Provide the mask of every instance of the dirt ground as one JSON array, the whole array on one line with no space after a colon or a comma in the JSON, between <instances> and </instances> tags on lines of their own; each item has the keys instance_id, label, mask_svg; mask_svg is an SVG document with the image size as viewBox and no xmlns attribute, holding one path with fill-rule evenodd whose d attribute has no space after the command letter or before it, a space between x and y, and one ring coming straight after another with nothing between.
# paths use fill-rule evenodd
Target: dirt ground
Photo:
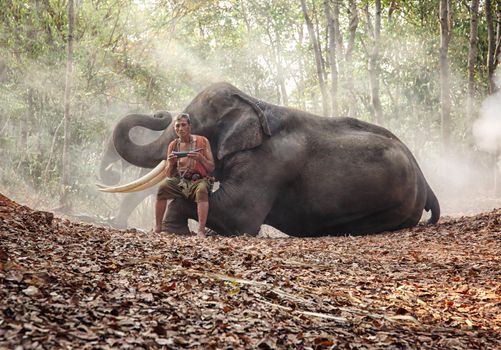
<instances>
[{"instance_id":1,"label":"dirt ground","mask_svg":"<svg viewBox=\"0 0 501 350\"><path fill-rule=\"evenodd\" d=\"M209 237L205 240L169 235L150 234L135 230L119 230L74 222L20 205L0 194L0 349L40 349L57 348L100 349L242 349L501 349L501 208L473 216L443 217L437 226L420 225L412 229L361 237L286 238L240 237Z\"/></svg>"}]
</instances>

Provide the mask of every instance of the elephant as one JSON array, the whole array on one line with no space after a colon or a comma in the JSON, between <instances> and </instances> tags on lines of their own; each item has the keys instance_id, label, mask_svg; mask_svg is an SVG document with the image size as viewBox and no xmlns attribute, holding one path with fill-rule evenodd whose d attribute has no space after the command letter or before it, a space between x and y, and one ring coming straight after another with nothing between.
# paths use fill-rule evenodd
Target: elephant
<instances>
[{"instance_id":1,"label":"elephant","mask_svg":"<svg viewBox=\"0 0 501 350\"><path fill-rule=\"evenodd\" d=\"M270 225L290 236L304 237L348 235L362 235L413 227L420 221L424 210L431 211L430 224L436 223L441 215L439 202L424 176L415 158L405 144L387 129L358 119L344 117L328 118L292 108L275 105L253 97L226 82L212 84L200 92L182 112L190 114L193 133L205 136L210 140L216 163L215 176L219 182L219 188L210 194L207 227L222 235L257 234L262 224ZM159 130L154 117L131 115L124 118L116 125L113 135L114 146L121 157L136 166L149 168L157 166L157 171L146 180L148 186L159 182L168 144L176 137L171 123L155 141L145 145L138 145L130 139L129 132L132 127L139 126ZM187 233L187 218L196 218L196 205L184 199L175 199L169 205L164 224L168 232ZM108 189L110 191L132 191L142 189L145 185L133 185Z\"/></svg>"},{"instance_id":2,"label":"elephant","mask_svg":"<svg viewBox=\"0 0 501 350\"><path fill-rule=\"evenodd\" d=\"M99 175L101 182L107 185L114 185L119 183L121 179L121 173L115 169L115 165L120 162L122 171L131 166L132 164L128 162L119 155L116 150L113 141L113 136L111 136L106 144L105 150L101 159L99 169ZM122 198L117 215L110 220L110 224L114 227L119 228L128 228L128 219L136 207L147 197L154 194L154 189L149 189L144 191L128 193ZM168 111L158 111L151 116L157 121L159 130L164 130L171 124L172 116ZM142 132L138 132L135 138L137 140L147 140L157 136L147 129ZM140 173L141 176L149 172L149 169L143 168ZM144 115L141 117L147 117Z\"/></svg>"}]
</instances>

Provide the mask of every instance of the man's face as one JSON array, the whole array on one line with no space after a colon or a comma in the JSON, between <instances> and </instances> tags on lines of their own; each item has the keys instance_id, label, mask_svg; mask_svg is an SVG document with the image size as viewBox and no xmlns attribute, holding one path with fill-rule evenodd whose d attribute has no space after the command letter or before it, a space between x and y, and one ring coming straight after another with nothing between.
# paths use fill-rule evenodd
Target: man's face
<instances>
[{"instance_id":1,"label":"man's face","mask_svg":"<svg viewBox=\"0 0 501 350\"><path fill-rule=\"evenodd\" d=\"M181 117L180 119L176 120L174 126L175 132L178 137L182 137L188 135L190 135L191 131L191 124L189 124L187 118L185 118Z\"/></svg>"}]
</instances>

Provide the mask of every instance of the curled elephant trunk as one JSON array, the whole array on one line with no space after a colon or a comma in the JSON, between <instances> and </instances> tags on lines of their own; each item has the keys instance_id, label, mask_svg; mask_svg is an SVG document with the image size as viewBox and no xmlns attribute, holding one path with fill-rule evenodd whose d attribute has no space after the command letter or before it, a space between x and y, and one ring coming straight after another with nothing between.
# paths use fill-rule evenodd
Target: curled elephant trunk
<instances>
[{"instance_id":1,"label":"curled elephant trunk","mask_svg":"<svg viewBox=\"0 0 501 350\"><path fill-rule=\"evenodd\" d=\"M99 191L106 192L115 192L124 193L135 192L147 189L154 186L160 182L164 177L164 170L166 166L166 161L162 160L152 171L140 178L127 184L113 187L105 186L101 184L97 184Z\"/></svg>"},{"instance_id":2,"label":"curled elephant trunk","mask_svg":"<svg viewBox=\"0 0 501 350\"><path fill-rule=\"evenodd\" d=\"M154 115L134 114L128 115L120 120L113 132L113 144L118 154L127 161L132 164L140 167L149 168L154 168L161 160L165 159L165 153L168 143L168 139L174 136L166 130L172 121L172 117L170 113L166 112L162 112ZM156 139L150 143L143 145L135 143L131 138L129 133L133 127L143 127L150 130L157 131L162 131L162 134Z\"/></svg>"}]
</instances>

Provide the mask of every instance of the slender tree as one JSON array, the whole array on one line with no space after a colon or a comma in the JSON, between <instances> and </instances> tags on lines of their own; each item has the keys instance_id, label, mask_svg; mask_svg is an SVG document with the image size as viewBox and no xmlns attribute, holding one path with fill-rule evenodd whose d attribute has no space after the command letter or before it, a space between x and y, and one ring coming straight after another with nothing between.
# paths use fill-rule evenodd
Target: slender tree
<instances>
[{"instance_id":1,"label":"slender tree","mask_svg":"<svg viewBox=\"0 0 501 350\"><path fill-rule=\"evenodd\" d=\"M473 121L473 106L475 91L475 68L477 56L478 34L478 18L479 0L472 0L470 7L470 39L469 43L468 64L468 86L467 109L467 118Z\"/></svg>"},{"instance_id":2,"label":"slender tree","mask_svg":"<svg viewBox=\"0 0 501 350\"><path fill-rule=\"evenodd\" d=\"M353 63L353 52L355 44L356 33L358 26L359 22L358 11L356 0L349 0L349 12L350 16L349 29L349 34L348 41L345 53L345 69L344 80L346 83L346 89L348 97L348 116L353 117L357 116L356 103L356 99L354 91Z\"/></svg>"},{"instance_id":3,"label":"slender tree","mask_svg":"<svg viewBox=\"0 0 501 350\"><path fill-rule=\"evenodd\" d=\"M343 2L343 0L333 0L332 3L333 22L334 36L335 37L337 57L342 57L344 54L344 47L343 38L341 34L340 23L340 6ZM338 72L342 69L338 68ZM340 62L338 59L338 66Z\"/></svg>"},{"instance_id":4,"label":"slender tree","mask_svg":"<svg viewBox=\"0 0 501 350\"><path fill-rule=\"evenodd\" d=\"M498 66L501 59L500 54L501 56L501 1L497 1L497 29L496 40L495 55L495 59L494 66L496 67Z\"/></svg>"},{"instance_id":5,"label":"slender tree","mask_svg":"<svg viewBox=\"0 0 501 350\"><path fill-rule=\"evenodd\" d=\"M310 18L305 1L306 0L301 0L302 10L307 27L310 38L314 51L318 79L322 97L322 107L324 116L329 116L328 97L327 90L324 78L322 58L320 50L314 28L313 23Z\"/></svg>"},{"instance_id":6,"label":"slender tree","mask_svg":"<svg viewBox=\"0 0 501 350\"><path fill-rule=\"evenodd\" d=\"M450 0L440 0L439 10L440 16L440 52L439 56L440 66L441 105L441 131L443 151L448 150L450 146L451 126L451 107L450 84L450 75L449 68L448 51L451 34L452 17L450 4Z\"/></svg>"},{"instance_id":7,"label":"slender tree","mask_svg":"<svg viewBox=\"0 0 501 350\"><path fill-rule=\"evenodd\" d=\"M286 88L285 83L285 78L283 68L283 63L281 58L282 52L280 32L275 23L274 25L268 16L267 19L266 32L270 41L272 58L275 68L277 79L277 86L278 94L281 98L280 104L288 105L288 97ZM270 31L273 30L274 34Z\"/></svg>"},{"instance_id":8,"label":"slender tree","mask_svg":"<svg viewBox=\"0 0 501 350\"><path fill-rule=\"evenodd\" d=\"M62 170L63 168L62 177L62 193L60 201L63 212L69 212L71 204L69 198L70 184L70 163L69 150L71 138L71 124L70 103L72 84L73 60L74 23L75 21L74 4L74 0L68 0L68 28L67 51L67 58L64 95L64 138L62 162Z\"/></svg>"},{"instance_id":9,"label":"slender tree","mask_svg":"<svg viewBox=\"0 0 501 350\"><path fill-rule=\"evenodd\" d=\"M331 81L330 97L331 99L331 110L333 118L338 116L338 73L336 52L337 50L336 45L337 37L336 35L333 16L331 12L331 8L328 0L324 0L324 10L327 21L329 42L328 47Z\"/></svg>"},{"instance_id":10,"label":"slender tree","mask_svg":"<svg viewBox=\"0 0 501 350\"><path fill-rule=\"evenodd\" d=\"M495 88L494 77L495 68L495 64L496 56L495 58L496 46L496 40L494 28L493 13L493 8L491 0L486 0L485 4L485 8L487 27L487 39L488 45L487 60L488 82L488 93L491 94L494 92Z\"/></svg>"},{"instance_id":11,"label":"slender tree","mask_svg":"<svg viewBox=\"0 0 501 350\"><path fill-rule=\"evenodd\" d=\"M296 83L297 87L297 94L299 103L302 109L306 109L306 102L304 98L305 90L305 79L306 81L305 74L305 58L302 54L298 61L299 70L298 75L298 82ZM297 47L303 47L304 43L304 28L301 22L298 26L298 38Z\"/></svg>"},{"instance_id":12,"label":"slender tree","mask_svg":"<svg viewBox=\"0 0 501 350\"><path fill-rule=\"evenodd\" d=\"M497 25L496 38L494 39L494 31L493 24L489 24L492 20L493 15L492 14L491 1L489 0L486 3L486 11L491 12L490 19L487 17L488 25L488 61L489 83L489 93L494 93L496 89L501 88L494 83L494 73L500 61L501 39L501 1L496 1L497 4L496 9ZM498 149L494 157L494 192L497 197L501 197L501 171L498 163L501 158L501 145L498 145ZM491 53L493 50L493 57L491 57ZM494 43L490 42L494 41Z\"/></svg>"},{"instance_id":13,"label":"slender tree","mask_svg":"<svg viewBox=\"0 0 501 350\"><path fill-rule=\"evenodd\" d=\"M380 44L381 24L381 0L375 0L375 11L374 26L371 25L370 13L369 12L368 5L366 5L365 10L368 27L372 38L372 48L369 54L368 67L370 92L371 104L371 108L374 121L381 126L384 122L383 117L382 107L380 99L379 66Z\"/></svg>"},{"instance_id":14,"label":"slender tree","mask_svg":"<svg viewBox=\"0 0 501 350\"><path fill-rule=\"evenodd\" d=\"M282 49L282 44L279 30L275 28L276 50L276 58L277 72L279 80L280 88L282 103L286 106L289 104L287 91L285 81L285 75L283 70Z\"/></svg>"},{"instance_id":15,"label":"slender tree","mask_svg":"<svg viewBox=\"0 0 501 350\"><path fill-rule=\"evenodd\" d=\"M340 97L341 91L342 81L345 68L344 56L345 54L344 41L343 37L341 33L340 14L340 7L342 3L343 5L343 0L333 0L332 3L333 27L334 33L336 58L337 72L338 85L337 96L338 99L337 104L338 108L337 115L341 107L341 101Z\"/></svg>"},{"instance_id":16,"label":"slender tree","mask_svg":"<svg viewBox=\"0 0 501 350\"><path fill-rule=\"evenodd\" d=\"M494 78L494 73L499 63L501 48L501 1L495 1L496 7L494 8L491 0L486 0L485 5L487 28L487 40L488 44L487 61L487 66L489 82L488 94L493 94L496 88ZM496 12L497 22L497 30L494 29L494 11Z\"/></svg>"}]
</instances>

